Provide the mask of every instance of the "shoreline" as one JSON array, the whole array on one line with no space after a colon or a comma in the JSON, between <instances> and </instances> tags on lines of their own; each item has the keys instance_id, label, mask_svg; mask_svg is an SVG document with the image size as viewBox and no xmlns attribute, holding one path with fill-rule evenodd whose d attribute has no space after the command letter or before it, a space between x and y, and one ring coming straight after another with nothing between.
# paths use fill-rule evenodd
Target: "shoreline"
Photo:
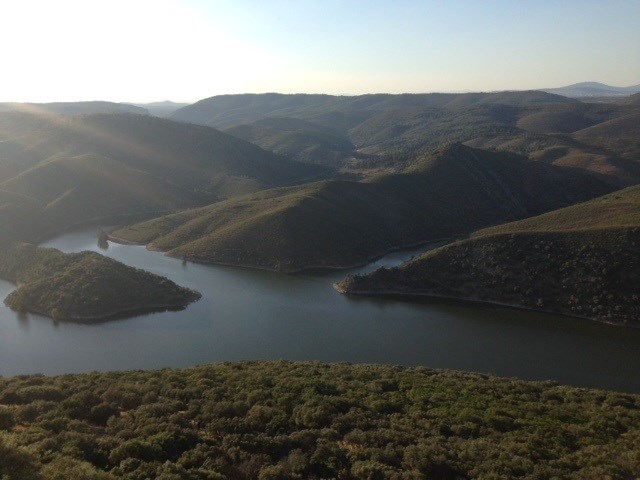
<instances>
[{"instance_id":1,"label":"shoreline","mask_svg":"<svg viewBox=\"0 0 640 480\"><path fill-rule=\"evenodd\" d=\"M340 282L336 282L331 285L339 293L347 296L380 297L406 299L429 299L447 301L452 303L485 306L489 306L501 308L557 315L565 317L586 320L614 327L633 328L640 329L640 324L627 324L614 322L575 314L523 306L521 305L485 300L476 299L468 297L459 297L422 293L415 293L384 291L349 291L339 285Z\"/></svg>"},{"instance_id":2,"label":"shoreline","mask_svg":"<svg viewBox=\"0 0 640 480\"><path fill-rule=\"evenodd\" d=\"M71 316L60 318L53 318L46 312L35 309L26 309L23 313L33 314L45 317L57 322L81 323L83 324L102 323L108 321L132 318L139 315L150 313L157 313L167 311L178 311L183 310L191 304L201 299L202 293L189 289L190 293L185 303L177 304L153 304L114 311L97 316ZM20 313L9 306L5 301L5 305L15 312Z\"/></svg>"},{"instance_id":3,"label":"shoreline","mask_svg":"<svg viewBox=\"0 0 640 480\"><path fill-rule=\"evenodd\" d=\"M107 234L108 240L121 245L143 246L150 251L162 253L168 257L191 262L203 265L208 265L239 268L247 269L292 275L308 273L327 273L354 269L364 267L394 252L399 252L433 244L433 248L427 248L422 253L445 245L457 241L452 238L439 238L431 240L417 242L390 249L369 258L361 262L344 266L337 266L315 265L294 269L278 269L262 266L224 262L195 260L188 257L183 258L177 255L172 255L170 250L164 250L154 247L153 242L145 243L135 242Z\"/></svg>"}]
</instances>

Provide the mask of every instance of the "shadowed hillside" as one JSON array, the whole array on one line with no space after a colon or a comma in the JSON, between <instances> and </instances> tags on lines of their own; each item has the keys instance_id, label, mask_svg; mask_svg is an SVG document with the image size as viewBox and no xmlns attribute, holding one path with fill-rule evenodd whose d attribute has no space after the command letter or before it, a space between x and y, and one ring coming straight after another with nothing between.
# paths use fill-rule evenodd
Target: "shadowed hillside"
<instances>
[{"instance_id":1,"label":"shadowed hillside","mask_svg":"<svg viewBox=\"0 0 640 480\"><path fill-rule=\"evenodd\" d=\"M576 132L572 135L577 140L589 145L616 152L626 158L635 159L637 164L640 154L640 111L636 110L634 113L616 118Z\"/></svg>"},{"instance_id":2,"label":"shadowed hillside","mask_svg":"<svg viewBox=\"0 0 640 480\"><path fill-rule=\"evenodd\" d=\"M57 157L42 163L25 171L0 185L5 191L24 195L36 202L41 211L35 221L45 222L49 225L67 226L71 223L81 224L91 220L113 217L126 213L137 214L152 212L163 212L191 206L199 199L193 192L111 159L94 155L83 155L76 157Z\"/></svg>"},{"instance_id":3,"label":"shadowed hillside","mask_svg":"<svg viewBox=\"0 0 640 480\"><path fill-rule=\"evenodd\" d=\"M336 286L339 291L351 294L422 295L488 302L561 313L619 324L639 325L640 319L640 187L631 187L591 201L528 219L479 231L469 239L428 252L398 268L377 270L369 275L350 276Z\"/></svg>"},{"instance_id":4,"label":"shadowed hillside","mask_svg":"<svg viewBox=\"0 0 640 480\"><path fill-rule=\"evenodd\" d=\"M72 156L90 153L114 159L126 165L170 181L186 188L206 189L211 178L220 174L237 177L255 178L263 186L275 186L302 180L319 173L321 169L281 159L249 143L210 128L183 124L147 116L125 115L97 115L77 117L37 116L22 114L1 114L0 119L0 140L10 144L19 153L30 158L33 165L55 156Z\"/></svg>"},{"instance_id":5,"label":"shadowed hillside","mask_svg":"<svg viewBox=\"0 0 640 480\"><path fill-rule=\"evenodd\" d=\"M331 129L308 121L290 118L270 118L261 120L249 125L241 125L226 129L225 132L255 144L267 150L302 162L337 167L341 166L356 155L355 148L351 142Z\"/></svg>"},{"instance_id":6,"label":"shadowed hillside","mask_svg":"<svg viewBox=\"0 0 640 480\"><path fill-rule=\"evenodd\" d=\"M579 171L566 170L528 161L517 156L487 152L458 145L452 145L418 162L401 174L379 176L364 183L340 181L323 182L292 188L272 190L153 220L114 232L112 238L146 244L174 256L207 263L218 263L278 270L288 272L317 267L334 268L363 263L390 250L430 240L462 234L484 226L533 215L589 198L607 191L607 187L594 177Z\"/></svg>"},{"instance_id":7,"label":"shadowed hillside","mask_svg":"<svg viewBox=\"0 0 640 480\"><path fill-rule=\"evenodd\" d=\"M282 159L249 143L207 127L188 125L146 116L128 115L99 115L72 117L18 113L0 114L0 173L7 175L0 180L0 190L24 196L23 200L12 202L0 198L6 209L0 213L5 231L9 226L17 232L32 230L40 236L84 222L106 217L145 213L159 213L209 203L216 200L265 188L300 182L326 173L325 169ZM30 226L13 226L14 212L27 208L36 210L23 219ZM16 238L31 241L34 237L21 235Z\"/></svg>"},{"instance_id":8,"label":"shadowed hillside","mask_svg":"<svg viewBox=\"0 0 640 480\"><path fill-rule=\"evenodd\" d=\"M625 102L628 104L636 106L640 105L640 92L639 92L628 97L627 101Z\"/></svg>"}]
</instances>

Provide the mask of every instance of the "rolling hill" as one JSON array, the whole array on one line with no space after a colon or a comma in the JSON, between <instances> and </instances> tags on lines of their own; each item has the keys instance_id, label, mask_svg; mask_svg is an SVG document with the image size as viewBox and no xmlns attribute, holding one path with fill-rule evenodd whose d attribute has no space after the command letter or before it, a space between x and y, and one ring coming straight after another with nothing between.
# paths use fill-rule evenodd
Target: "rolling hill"
<instances>
[{"instance_id":1,"label":"rolling hill","mask_svg":"<svg viewBox=\"0 0 640 480\"><path fill-rule=\"evenodd\" d=\"M572 136L577 140L587 145L593 146L607 150L616 152L621 156L628 159L636 159L640 158L640 111L636 110L628 115L621 116L575 132Z\"/></svg>"},{"instance_id":2,"label":"rolling hill","mask_svg":"<svg viewBox=\"0 0 640 480\"><path fill-rule=\"evenodd\" d=\"M42 116L15 114L0 114L0 141L10 144L17 152L31 159L31 166L55 156L70 156L94 154L113 159L132 167L173 182L185 188L206 190L212 178L221 174L241 178L252 178L265 187L281 185L300 181L323 172L322 169L281 159L249 143L210 128L173 122L169 120L139 115L95 115L76 117Z\"/></svg>"},{"instance_id":3,"label":"rolling hill","mask_svg":"<svg viewBox=\"0 0 640 480\"><path fill-rule=\"evenodd\" d=\"M329 115L335 113L350 114L361 114L353 117L352 127L374 114L385 111L407 108L435 108L456 107L486 104L502 104L516 106L576 102L568 98L539 91L448 94L439 93L417 94L372 94L356 96L342 96L299 94L279 94L275 93L261 94L226 95L207 98L178 110L170 117L175 120L223 128L243 124L249 124L266 117L290 117L315 121L319 123Z\"/></svg>"},{"instance_id":4,"label":"rolling hill","mask_svg":"<svg viewBox=\"0 0 640 480\"><path fill-rule=\"evenodd\" d=\"M80 116L35 115L22 113L0 113L0 169L6 176L0 179L0 190L25 197L13 203L4 198L5 211L0 211L0 217L8 216L2 227L25 231L14 224L16 210L36 209L22 220L34 224L25 230L39 231L41 236L76 224L101 218L145 212L156 213L200 205L238 194L265 188L301 182L327 173L326 169L283 159L252 144L207 127L188 125L147 116L133 115L102 115ZM20 236L20 240L30 241L35 238Z\"/></svg>"},{"instance_id":5,"label":"rolling hill","mask_svg":"<svg viewBox=\"0 0 640 480\"><path fill-rule=\"evenodd\" d=\"M610 184L619 188L640 182L640 164L637 157L620 143L610 142L604 146L595 145L572 134L581 130L637 113L637 108L631 103L588 103L540 91L513 91L509 92L450 94L377 94L354 96L258 94L220 96L202 100L175 112L173 119L225 128L231 133L271 151L302 161L342 168L347 172L368 175L369 170L402 166L439 147L452 142L462 142L473 147L517 153L538 161L589 170L606 177Z\"/></svg>"},{"instance_id":6,"label":"rolling hill","mask_svg":"<svg viewBox=\"0 0 640 480\"><path fill-rule=\"evenodd\" d=\"M395 269L381 269L365 276L349 276L335 287L342 293L376 295L420 295L478 301L560 313L623 325L639 325L640 319L640 187L635 186L587 202L516 222L493 227L474 233L470 239L448 245L426 253Z\"/></svg>"},{"instance_id":7,"label":"rolling hill","mask_svg":"<svg viewBox=\"0 0 640 480\"><path fill-rule=\"evenodd\" d=\"M577 98L586 97L611 97L626 96L640 92L640 85L625 87L617 87L595 82L582 82L563 87L543 89L545 92Z\"/></svg>"},{"instance_id":8,"label":"rolling hill","mask_svg":"<svg viewBox=\"0 0 640 480\"><path fill-rule=\"evenodd\" d=\"M164 118L169 116L179 109L185 107L190 104L186 103L179 103L170 101L166 100L168 101L163 101L147 103L143 103L133 104L136 106L144 109L151 115Z\"/></svg>"},{"instance_id":9,"label":"rolling hill","mask_svg":"<svg viewBox=\"0 0 640 480\"><path fill-rule=\"evenodd\" d=\"M353 144L343 136L335 133L331 128L300 119L274 117L259 120L249 125L240 125L223 130L227 133L257 145L264 149L301 162L337 167L344 165L347 161L358 155Z\"/></svg>"},{"instance_id":10,"label":"rolling hill","mask_svg":"<svg viewBox=\"0 0 640 480\"><path fill-rule=\"evenodd\" d=\"M160 218L113 232L112 239L145 244L174 256L201 262L226 264L291 272L312 268L337 268L361 264L388 251L431 240L463 234L484 226L533 215L589 198L609 190L602 182L589 174L528 161L515 155L493 153L454 144L423 158L400 174L378 176L365 182L329 181L296 187L271 190Z\"/></svg>"}]
</instances>

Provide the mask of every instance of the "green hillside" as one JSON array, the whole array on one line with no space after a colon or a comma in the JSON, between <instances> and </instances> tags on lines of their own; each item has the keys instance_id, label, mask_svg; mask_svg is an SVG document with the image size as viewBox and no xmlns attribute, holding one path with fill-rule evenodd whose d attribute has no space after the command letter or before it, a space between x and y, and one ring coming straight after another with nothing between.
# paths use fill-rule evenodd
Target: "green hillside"
<instances>
[{"instance_id":1,"label":"green hillside","mask_svg":"<svg viewBox=\"0 0 640 480\"><path fill-rule=\"evenodd\" d=\"M640 226L640 186L633 186L589 201L534 217L506 224L488 228L474 233L474 236L481 236L498 234L528 232L565 232L585 230L631 228Z\"/></svg>"},{"instance_id":2,"label":"green hillside","mask_svg":"<svg viewBox=\"0 0 640 480\"><path fill-rule=\"evenodd\" d=\"M351 142L342 136L335 134L331 129L302 120L273 118L262 120L249 125L240 125L226 129L224 132L255 144L271 152L302 162L336 167L340 167L356 155L355 148Z\"/></svg>"},{"instance_id":3,"label":"green hillside","mask_svg":"<svg viewBox=\"0 0 640 480\"><path fill-rule=\"evenodd\" d=\"M23 172L9 180L0 184L0 188L7 192L28 197L38 209L29 220L35 224L41 224L44 232L52 228L57 231L76 225L107 218L114 218L124 214L146 214L170 211L191 206L201 201L197 195L170 182L129 167L112 159L93 155L84 155L75 157L55 157Z\"/></svg>"},{"instance_id":4,"label":"green hillside","mask_svg":"<svg viewBox=\"0 0 640 480\"><path fill-rule=\"evenodd\" d=\"M1 236L32 241L81 223L141 213L157 214L182 208L207 204L217 200L266 188L299 182L327 174L327 169L283 159L254 145L210 128L173 122L147 116L127 115L100 115L69 117L20 113L0 113L0 175L0 190L25 197L12 202L0 197ZM16 225L14 221L21 218L23 225Z\"/></svg>"},{"instance_id":5,"label":"green hillside","mask_svg":"<svg viewBox=\"0 0 640 480\"><path fill-rule=\"evenodd\" d=\"M512 136L519 133L514 124L518 110L514 107L503 105L481 105L455 109L431 108L409 108L389 110L378 113L349 131L349 137L360 150L366 153L383 155L396 154L412 157L423 154L443 145L453 142L466 142L479 139L492 139Z\"/></svg>"},{"instance_id":6,"label":"green hillside","mask_svg":"<svg viewBox=\"0 0 640 480\"><path fill-rule=\"evenodd\" d=\"M48 116L9 113L0 115L0 141L13 146L12 156L21 155L31 160L22 167L26 169L52 157L91 154L107 157L185 188L206 190L213 176L222 174L232 177L247 177L256 179L263 186L275 186L300 181L323 172L320 168L281 159L249 143L210 128L180 123L154 117L134 115L97 115L73 117Z\"/></svg>"},{"instance_id":7,"label":"green hillside","mask_svg":"<svg viewBox=\"0 0 640 480\"><path fill-rule=\"evenodd\" d=\"M625 114L629 109L617 105L593 103L583 103L579 104L567 104L547 105L535 108L530 108L523 110L517 121L517 126L523 130L535 133L571 133L612 119Z\"/></svg>"},{"instance_id":8,"label":"green hillside","mask_svg":"<svg viewBox=\"0 0 640 480\"><path fill-rule=\"evenodd\" d=\"M640 318L640 187L632 187L582 204L551 212L544 215L478 231L469 239L428 252L410 262L393 269L380 269L368 275L349 277L335 286L339 291L350 294L421 295L486 302L561 313L618 324L639 325Z\"/></svg>"},{"instance_id":9,"label":"green hillside","mask_svg":"<svg viewBox=\"0 0 640 480\"><path fill-rule=\"evenodd\" d=\"M458 145L452 145L420 160L402 174L377 176L364 183L341 181L323 182L291 188L271 190L160 218L113 232L113 239L145 244L174 256L200 262L236 265L290 272L316 267L335 268L361 264L390 250L431 240L463 234L484 226L533 215L589 198L609 190L601 181L579 171L567 170L528 161L517 156L487 152Z\"/></svg>"},{"instance_id":10,"label":"green hillside","mask_svg":"<svg viewBox=\"0 0 640 480\"><path fill-rule=\"evenodd\" d=\"M215 480L238 479L446 479L497 478L599 480L603 478L630 479L640 476L640 396L559 386L551 382L527 382L471 373L391 366L278 362L250 362L154 371L117 372L59 376L25 375L0 380L0 475L8 479L202 479Z\"/></svg>"},{"instance_id":11,"label":"green hillside","mask_svg":"<svg viewBox=\"0 0 640 480\"><path fill-rule=\"evenodd\" d=\"M180 287L167 279L123 264L93 252L66 254L54 249L35 247L29 244L23 244L13 247L0 250L0 277L17 284L18 288L5 299L5 304L15 310L40 314L59 320L98 321L150 311L183 308L201 296L196 292Z\"/></svg>"},{"instance_id":12,"label":"green hillside","mask_svg":"<svg viewBox=\"0 0 640 480\"><path fill-rule=\"evenodd\" d=\"M640 156L640 112L637 108L633 113L610 120L574 133L572 137L586 144L606 149L617 153L625 158L637 161Z\"/></svg>"},{"instance_id":13,"label":"green hillside","mask_svg":"<svg viewBox=\"0 0 640 480\"><path fill-rule=\"evenodd\" d=\"M462 142L473 147L513 152L539 161L588 170L603 176L611 185L619 188L640 182L640 162L629 142L637 142L638 135L632 127L620 142L615 136L607 142L593 142L586 136L569 134L637 113L637 106L621 103L588 103L539 91L514 91L510 92L451 94L375 94L355 96L258 94L218 96L202 100L174 113L173 119L226 128L234 133L267 149L304 161L335 166L348 166L347 171L364 173L382 166L396 168L451 142ZM321 135L330 132L331 140ZM341 145L356 147L345 150Z\"/></svg>"}]
</instances>

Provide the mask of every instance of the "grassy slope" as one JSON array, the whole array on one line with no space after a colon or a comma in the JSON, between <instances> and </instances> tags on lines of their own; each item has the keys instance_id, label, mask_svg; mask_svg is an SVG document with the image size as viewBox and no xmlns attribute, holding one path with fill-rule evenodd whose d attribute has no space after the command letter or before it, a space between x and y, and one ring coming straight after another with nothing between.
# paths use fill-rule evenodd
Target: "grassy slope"
<instances>
[{"instance_id":1,"label":"grassy slope","mask_svg":"<svg viewBox=\"0 0 640 480\"><path fill-rule=\"evenodd\" d=\"M569 314L607 322L640 325L640 187L632 187L588 202L536 217L475 232L470 240L455 243L427 253L395 269L379 270L368 275L349 277L336 286L339 290L347 293L428 295L476 300Z\"/></svg>"},{"instance_id":2,"label":"grassy slope","mask_svg":"<svg viewBox=\"0 0 640 480\"><path fill-rule=\"evenodd\" d=\"M5 304L13 309L41 314L60 320L71 320L94 321L120 316L129 316L135 313L157 309L180 308L199 298L199 294L179 286L165 278L130 267L96 253L88 252L65 254L57 250L23 244L0 251L0 277L18 284L18 288L5 299Z\"/></svg>"},{"instance_id":3,"label":"grassy slope","mask_svg":"<svg viewBox=\"0 0 640 480\"><path fill-rule=\"evenodd\" d=\"M277 362L235 363L151 372L95 373L54 377L24 376L0 380L0 431L0 473L14 479L89 478L100 480L151 478L216 479L304 479L337 478L348 480L379 478L398 480L419 479L521 478L530 480L546 478L592 480L637 478L640 474L640 396L559 386L549 382L526 382L477 374L387 366Z\"/></svg>"},{"instance_id":4,"label":"grassy slope","mask_svg":"<svg viewBox=\"0 0 640 480\"><path fill-rule=\"evenodd\" d=\"M114 232L112 237L147 244L176 256L202 262L219 263L280 270L287 272L316 267L344 267L362 263L389 250L438 238L453 236L508 219L521 218L582 200L607 190L597 179L579 172L567 171L529 162L518 157L481 151L458 145L452 145L418 162L402 174L380 176L365 183L334 181L264 192L161 218Z\"/></svg>"}]
</instances>

